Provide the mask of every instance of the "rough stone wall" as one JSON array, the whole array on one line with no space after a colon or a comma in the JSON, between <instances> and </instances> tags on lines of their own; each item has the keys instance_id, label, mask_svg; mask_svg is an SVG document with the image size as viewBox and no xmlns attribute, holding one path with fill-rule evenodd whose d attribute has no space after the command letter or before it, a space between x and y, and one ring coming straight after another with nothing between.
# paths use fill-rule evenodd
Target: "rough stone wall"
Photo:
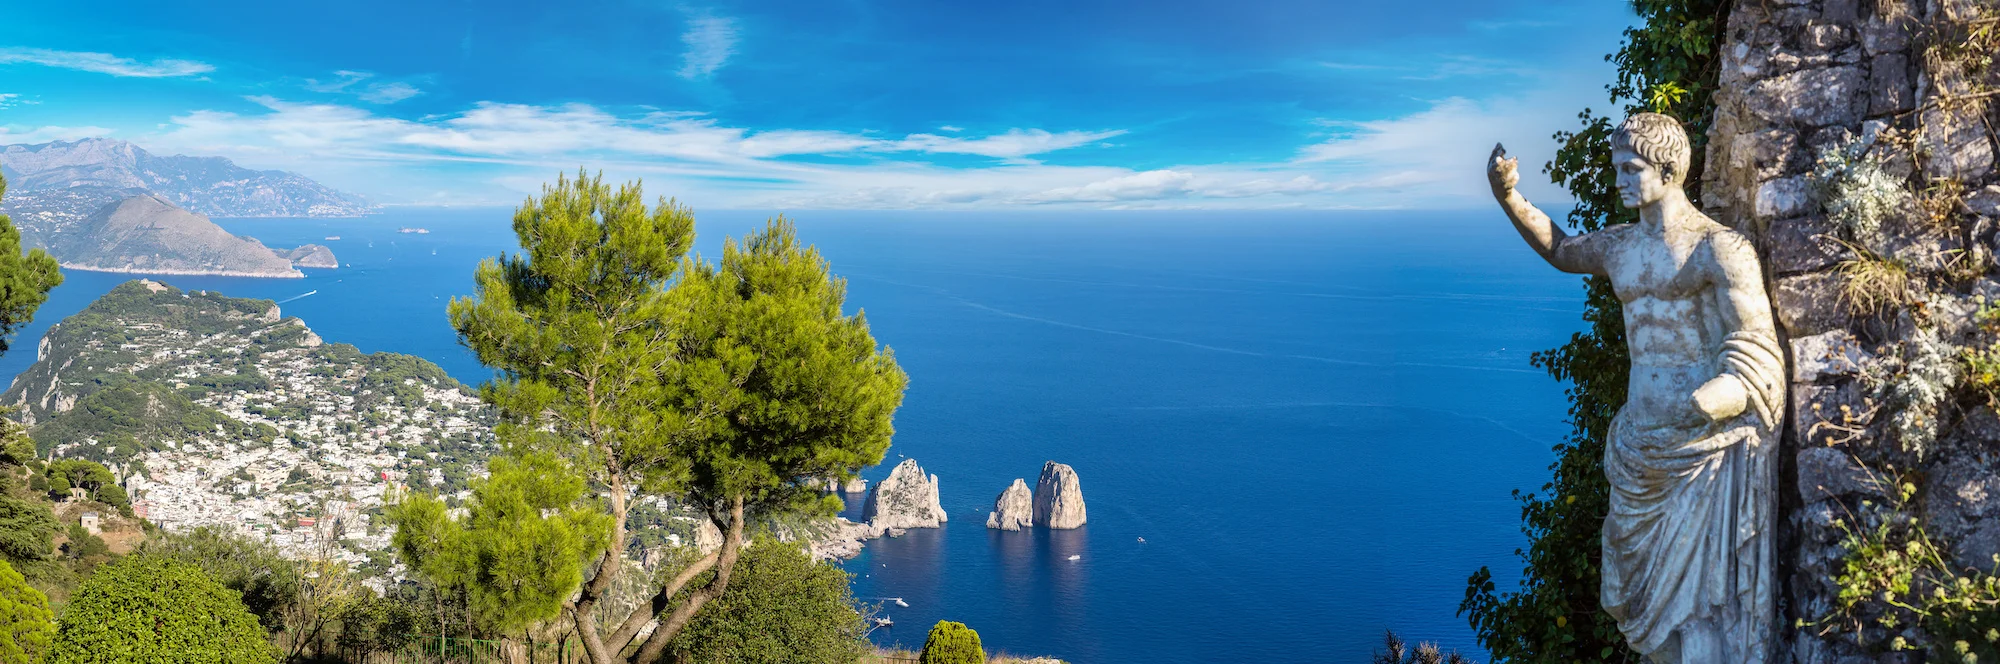
<instances>
[{"instance_id":1,"label":"rough stone wall","mask_svg":"<svg viewBox=\"0 0 2000 664\"><path fill-rule=\"evenodd\" d=\"M1729 19L1701 202L1713 217L1756 238L1790 357L1791 400L1778 473L1780 496L1779 570L1783 661L1826 663L1923 661L1921 652L1893 652L1889 645L1897 636L1922 649L1929 637L1914 628L1885 629L1869 622L1811 625L1833 612L1844 548L1839 522L1915 515L1959 563L1989 569L2000 542L2000 419L1983 401L1955 391L1923 425L1935 432L1937 440L1914 450L1882 397L1880 371L1911 355L1919 336L1941 340L1949 353L1983 341L1972 320L1980 295L2000 299L1993 266L1995 217L2000 217L2000 189L1995 182L1994 105L1976 101L1939 108L1938 98L1994 85L1990 71L1970 77L1928 55L1939 25L1977 15L1993 16L1995 0L1739 0ZM1913 297L1906 305L1864 312L1843 297L1844 262L1857 258L1816 193L1811 174L1821 149L1892 129L1903 130L1918 148L1887 167L1920 191L1940 178L1965 186L1943 223L1925 223L1920 204L1911 203L1883 228L1891 256L1909 267ZM1916 497L1904 504L1876 471L1891 467L1918 486Z\"/></svg>"}]
</instances>

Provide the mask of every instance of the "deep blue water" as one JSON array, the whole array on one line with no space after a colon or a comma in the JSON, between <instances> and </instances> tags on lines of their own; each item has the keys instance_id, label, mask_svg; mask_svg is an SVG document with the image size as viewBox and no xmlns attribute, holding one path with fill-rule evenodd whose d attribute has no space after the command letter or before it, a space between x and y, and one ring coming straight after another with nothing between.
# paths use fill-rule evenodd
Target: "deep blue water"
<instances>
[{"instance_id":1,"label":"deep blue water","mask_svg":"<svg viewBox=\"0 0 2000 664\"><path fill-rule=\"evenodd\" d=\"M903 597L911 606L882 608L898 627L874 633L878 642L917 647L937 619L958 620L978 629L989 649L1093 663L1365 661L1384 629L1476 653L1470 630L1455 613L1468 573L1489 564L1506 588L1517 574L1518 510L1508 491L1539 487L1564 426L1561 386L1528 365L1528 353L1557 345L1579 326L1579 282L1539 262L1496 213L817 213L795 213L804 239L819 246L911 379L888 460L863 475L878 480L906 454L940 477L949 526L874 542L849 565L857 597ZM281 306L328 340L424 356L474 385L489 376L453 338L442 309L450 297L469 293L473 265L514 245L506 210L401 210L353 220L217 220L230 230L278 246L327 243L346 266L300 280L163 277L177 287L280 300L319 291ZM1016 476L1031 482L1048 458L1074 465L1082 480L1091 523L1080 531L1000 533L982 527L995 496ZM34 342L48 326L131 276L73 271L0 363L0 375L14 375L32 361ZM699 213L702 253L718 257L721 237L753 230L763 214ZM429 235L397 234L399 226L428 226Z\"/></svg>"}]
</instances>

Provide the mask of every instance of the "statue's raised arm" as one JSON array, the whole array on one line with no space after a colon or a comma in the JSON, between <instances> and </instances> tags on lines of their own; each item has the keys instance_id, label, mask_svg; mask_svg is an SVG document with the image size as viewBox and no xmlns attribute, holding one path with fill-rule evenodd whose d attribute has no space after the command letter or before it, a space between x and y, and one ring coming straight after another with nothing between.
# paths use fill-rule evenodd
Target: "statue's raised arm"
<instances>
[{"instance_id":1,"label":"statue's raised arm","mask_svg":"<svg viewBox=\"0 0 2000 664\"><path fill-rule=\"evenodd\" d=\"M1603 274L1600 251L1581 241L1581 236L1573 238L1556 226L1549 217L1531 204L1516 189L1519 181L1518 160L1507 156L1503 145L1496 144L1488 163L1488 175L1493 194L1524 240L1552 266L1565 272L1588 274Z\"/></svg>"}]
</instances>

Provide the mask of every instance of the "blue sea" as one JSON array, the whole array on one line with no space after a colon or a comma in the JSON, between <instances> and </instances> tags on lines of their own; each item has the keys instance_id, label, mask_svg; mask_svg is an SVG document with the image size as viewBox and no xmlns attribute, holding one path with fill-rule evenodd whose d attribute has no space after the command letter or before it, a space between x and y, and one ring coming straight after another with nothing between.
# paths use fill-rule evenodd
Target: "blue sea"
<instances>
[{"instance_id":1,"label":"blue sea","mask_svg":"<svg viewBox=\"0 0 2000 664\"><path fill-rule=\"evenodd\" d=\"M790 215L849 283L849 307L859 308L911 378L888 459L863 475L877 481L905 456L940 476L947 527L876 541L847 565L855 593L896 623L871 635L880 644L918 648L932 622L955 619L977 629L989 650L1060 657L1080 664L1198 662L1364 662L1386 629L1483 657L1457 608L1469 573L1486 564L1504 589L1518 577L1519 511L1509 491L1539 488L1565 427L1562 386L1528 364L1529 353L1558 345L1580 326L1580 281L1541 264L1497 212L1135 212L799 213ZM285 248L310 241L331 246L344 266L292 280L159 276L176 287L276 300L329 341L426 357L471 385L491 376L455 340L443 312L449 298L470 293L476 262L515 247L507 210L405 209L359 219L219 219L228 230ZM982 525L996 495L1018 476L1032 485L1044 460L1071 464L1081 476L1090 524L1076 531L993 532ZM46 326L133 276L72 271L0 363L8 377L26 367ZM740 236L762 225L763 212L698 212L699 252L716 258L723 236ZM404 225L429 228L426 235L396 233Z\"/></svg>"}]
</instances>

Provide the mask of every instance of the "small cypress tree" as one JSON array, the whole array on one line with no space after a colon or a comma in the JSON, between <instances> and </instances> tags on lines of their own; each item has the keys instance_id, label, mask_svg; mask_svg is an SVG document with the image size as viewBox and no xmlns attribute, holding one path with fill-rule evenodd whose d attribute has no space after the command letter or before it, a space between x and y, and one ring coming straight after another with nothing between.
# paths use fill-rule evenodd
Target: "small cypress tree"
<instances>
[{"instance_id":1,"label":"small cypress tree","mask_svg":"<svg viewBox=\"0 0 2000 664\"><path fill-rule=\"evenodd\" d=\"M939 621L929 633L920 658L921 664L985 664L986 658L978 634L962 623L950 621Z\"/></svg>"}]
</instances>

